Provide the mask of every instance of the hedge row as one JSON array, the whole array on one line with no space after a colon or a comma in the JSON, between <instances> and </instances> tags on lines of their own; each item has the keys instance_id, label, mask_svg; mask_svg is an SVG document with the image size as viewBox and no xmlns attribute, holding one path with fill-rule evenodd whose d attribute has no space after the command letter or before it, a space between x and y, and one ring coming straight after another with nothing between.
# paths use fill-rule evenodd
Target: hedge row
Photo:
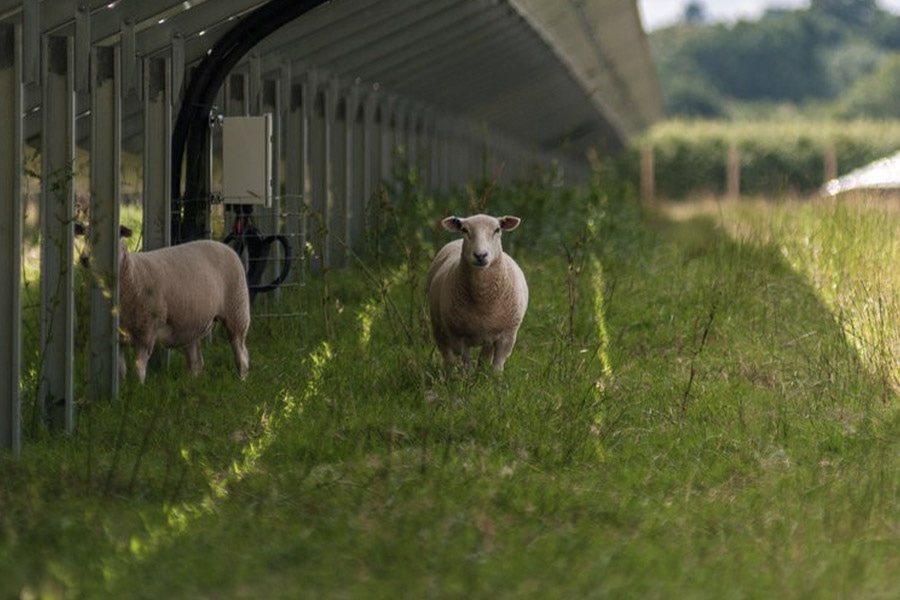
<instances>
[{"instance_id":1,"label":"hedge row","mask_svg":"<svg viewBox=\"0 0 900 600\"><path fill-rule=\"evenodd\" d=\"M743 195L809 194L818 190L824 182L826 171L826 157L830 151L836 160L837 173L842 174L900 150L900 121L811 122L807 121L740 122L680 121L662 122L635 140L629 150L628 169L634 169L629 175L639 182L642 150L652 147L654 159L654 188L656 196L676 199L699 193L725 194L729 148L737 149L740 159L740 190Z\"/></svg>"}]
</instances>

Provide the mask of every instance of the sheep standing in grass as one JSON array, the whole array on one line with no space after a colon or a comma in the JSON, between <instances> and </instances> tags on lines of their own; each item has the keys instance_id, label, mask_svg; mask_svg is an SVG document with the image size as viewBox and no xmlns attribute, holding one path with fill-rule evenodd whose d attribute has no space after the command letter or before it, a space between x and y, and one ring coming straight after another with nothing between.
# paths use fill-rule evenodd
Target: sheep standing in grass
<instances>
[{"instance_id":1,"label":"sheep standing in grass","mask_svg":"<svg viewBox=\"0 0 900 600\"><path fill-rule=\"evenodd\" d=\"M514 346L519 328L525 314L528 302L528 287L523 273L515 261L502 250L501 232L516 229L521 219L512 216L496 217L478 214L467 218L447 217L440 222L447 231L460 232L465 236L447 244L437 253L427 275L426 287L433 337L447 365L453 364L456 356L461 356L463 363L468 365L470 348L480 346L482 350L479 360L491 362L496 371L501 371Z\"/></svg>"},{"instance_id":2,"label":"sheep standing in grass","mask_svg":"<svg viewBox=\"0 0 900 600\"><path fill-rule=\"evenodd\" d=\"M190 370L195 376L201 371L203 364L200 342L210 332L216 319L222 322L230 340L239 377L244 380L249 370L249 357L245 342L250 323L250 306L245 274L240 259L230 247L217 241L203 240L141 253L129 253L125 242L121 239L119 251L119 280L120 328L136 351L136 370L140 382L144 383L147 363L156 343L184 348ZM124 353L120 348L119 367L121 377L125 375Z\"/></svg>"}]
</instances>

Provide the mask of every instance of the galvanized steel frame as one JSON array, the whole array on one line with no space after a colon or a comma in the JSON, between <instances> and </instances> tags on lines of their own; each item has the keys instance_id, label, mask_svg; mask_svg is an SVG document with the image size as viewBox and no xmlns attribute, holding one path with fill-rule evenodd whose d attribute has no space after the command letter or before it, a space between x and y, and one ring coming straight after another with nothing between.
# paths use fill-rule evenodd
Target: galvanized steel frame
<instances>
[{"instance_id":1,"label":"galvanized steel frame","mask_svg":"<svg viewBox=\"0 0 900 600\"><path fill-rule=\"evenodd\" d=\"M23 164L23 136L22 113L23 95L22 26L12 24L0 24L0 105L8 108L0 112L0 130L5 132L0 138L0 337L5 342L0 345L0 406L0 451L7 449L17 456L21 450L21 405L20 390L22 363L22 332L21 282L23 210L21 193Z\"/></svg>"},{"instance_id":2,"label":"galvanized steel frame","mask_svg":"<svg viewBox=\"0 0 900 600\"><path fill-rule=\"evenodd\" d=\"M526 0L335 0L259 42L234 70L217 99L225 113L272 113L276 131L276 205L257 216L273 233L283 226L303 249L310 241L319 248L314 267L342 265L364 230L365 203L402 160L420 170L428 187L444 191L471 179L525 176L534 164L555 160L570 176L587 170L578 154L592 139L614 146L661 115L661 103L652 81L649 54L639 48L628 61L616 61L598 27L578 33L579 40L560 39L554 22L610 10L627 25L615 33L644 44L633 0L566 0L553 4ZM120 0L0 0L0 103L13 109L0 111L0 245L0 336L12 342L0 346L0 449L20 453L21 388L21 287L24 148L38 140L41 147L41 364L37 400L51 429L69 431L74 427L74 164L77 145L89 149L94 282L89 345L90 398L114 397L118 393L115 303L121 152L142 154L143 245L146 250L171 243L172 124L192 68L235 22L267 3L263 0L161 0L157 2L124 2ZM229 94L233 84L241 85L240 97Z\"/></svg>"}]
</instances>

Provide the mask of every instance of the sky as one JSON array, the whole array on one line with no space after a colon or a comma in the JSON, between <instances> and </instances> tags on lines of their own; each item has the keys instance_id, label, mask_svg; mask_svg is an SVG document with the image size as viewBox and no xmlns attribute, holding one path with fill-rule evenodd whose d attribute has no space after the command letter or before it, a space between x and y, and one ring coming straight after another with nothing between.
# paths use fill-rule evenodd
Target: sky
<instances>
[{"instance_id":1,"label":"sky","mask_svg":"<svg viewBox=\"0 0 900 600\"><path fill-rule=\"evenodd\" d=\"M758 18L769 8L782 8L791 9L808 8L810 4L809 0L698 0L705 6L707 17L712 21L733 22L741 19L754 20ZM637 0L644 24L645 30L649 31L670 25L680 20L685 8L692 0ZM900 14L900 0L878 0L877 4L883 9L896 14Z\"/></svg>"}]
</instances>

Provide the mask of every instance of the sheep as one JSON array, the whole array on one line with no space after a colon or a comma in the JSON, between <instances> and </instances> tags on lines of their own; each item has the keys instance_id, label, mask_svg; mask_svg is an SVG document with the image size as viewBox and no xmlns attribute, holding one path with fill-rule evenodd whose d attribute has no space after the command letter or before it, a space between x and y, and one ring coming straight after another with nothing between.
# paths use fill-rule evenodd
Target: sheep
<instances>
[{"instance_id":1,"label":"sheep","mask_svg":"<svg viewBox=\"0 0 900 600\"><path fill-rule=\"evenodd\" d=\"M197 375L203 368L200 340L211 331L215 318L221 321L229 337L237 370L241 379L245 379L249 369L249 356L245 342L250 323L250 304L244 269L239 257L230 247L218 241L200 240L147 252L129 253L124 240L119 241L119 293L120 327L124 338L136 348L136 372L140 382L144 384L147 363L157 341L171 347L184 348L191 374ZM123 379L126 373L124 350L119 348L119 372Z\"/></svg>"},{"instance_id":2,"label":"sheep","mask_svg":"<svg viewBox=\"0 0 900 600\"><path fill-rule=\"evenodd\" d=\"M510 231L519 226L521 219L514 216L497 217L480 214L464 218L451 216L440 221L443 228L452 232L460 232L465 236L443 246L436 255L426 277L426 291L433 337L446 365L453 365L457 356L461 356L464 365L470 362L469 350L473 347L481 346L480 362L490 361L497 372L501 372L515 344L518 330L526 312L528 301L528 287L524 274L514 259L503 251L501 243L502 230Z\"/></svg>"}]
</instances>

